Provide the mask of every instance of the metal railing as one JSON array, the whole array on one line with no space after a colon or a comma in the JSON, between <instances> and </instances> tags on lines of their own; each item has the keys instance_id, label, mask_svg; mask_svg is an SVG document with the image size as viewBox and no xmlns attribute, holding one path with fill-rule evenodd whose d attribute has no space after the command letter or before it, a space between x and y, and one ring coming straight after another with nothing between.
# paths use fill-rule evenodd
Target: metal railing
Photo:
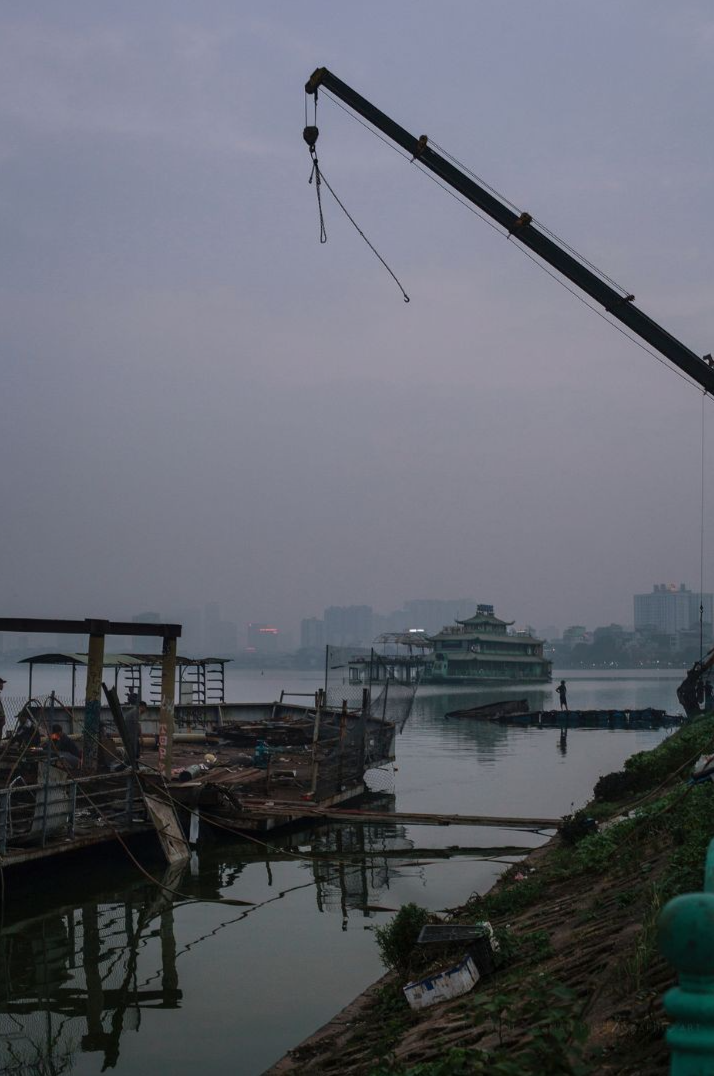
<instances>
[{"instance_id":1,"label":"metal railing","mask_svg":"<svg viewBox=\"0 0 714 1076\"><path fill-rule=\"evenodd\" d=\"M704 892L683 894L669 901L660 914L658 925L660 953L675 967L679 975L679 985L667 991L663 999L664 1009L673 1020L665 1036L671 1051L671 1076L706 1076L714 1072L714 839L706 854Z\"/></svg>"},{"instance_id":2,"label":"metal railing","mask_svg":"<svg viewBox=\"0 0 714 1076\"><path fill-rule=\"evenodd\" d=\"M0 856L5 856L15 850L37 847L43 848L54 841L78 841L92 835L108 835L116 829L148 821L145 806L135 775L131 772L74 778L58 767L43 763L39 768L39 782L30 786L17 779L8 787L0 790Z\"/></svg>"}]
</instances>

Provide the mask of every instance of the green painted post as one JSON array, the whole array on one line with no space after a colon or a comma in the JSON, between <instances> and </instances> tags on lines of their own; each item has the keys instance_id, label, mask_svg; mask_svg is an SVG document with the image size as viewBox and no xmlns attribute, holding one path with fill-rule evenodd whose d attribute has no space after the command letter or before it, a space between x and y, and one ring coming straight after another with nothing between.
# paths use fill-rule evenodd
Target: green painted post
<instances>
[{"instance_id":1,"label":"green painted post","mask_svg":"<svg viewBox=\"0 0 714 1076\"><path fill-rule=\"evenodd\" d=\"M671 1076L710 1076L714 1071L714 839L709 845L705 867L705 892L680 895L667 903L660 916L658 926L658 941L660 952L679 972L679 985L666 992L663 1001L665 1010L674 1021L665 1036L671 1051Z\"/></svg>"}]
</instances>

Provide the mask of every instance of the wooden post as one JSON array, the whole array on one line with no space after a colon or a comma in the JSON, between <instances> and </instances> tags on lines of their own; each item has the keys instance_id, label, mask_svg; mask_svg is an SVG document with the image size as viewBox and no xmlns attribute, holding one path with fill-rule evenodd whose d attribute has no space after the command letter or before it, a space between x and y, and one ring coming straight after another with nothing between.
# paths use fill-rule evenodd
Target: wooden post
<instances>
[{"instance_id":1,"label":"wooden post","mask_svg":"<svg viewBox=\"0 0 714 1076\"><path fill-rule=\"evenodd\" d=\"M658 918L658 941L660 952L679 972L679 985L667 991L663 1000L664 1008L674 1021L665 1036L671 1051L671 1076L706 1076L714 1071L714 840L707 851L705 874L705 892L684 894L669 901Z\"/></svg>"},{"instance_id":2,"label":"wooden post","mask_svg":"<svg viewBox=\"0 0 714 1076\"><path fill-rule=\"evenodd\" d=\"M175 638L163 638L161 682L161 700L159 718L159 763L166 779L171 780L174 726L176 658L177 642Z\"/></svg>"},{"instance_id":3,"label":"wooden post","mask_svg":"<svg viewBox=\"0 0 714 1076\"><path fill-rule=\"evenodd\" d=\"M314 797L317 785L317 773L318 769L317 756L322 706L322 694L320 694L318 705L316 709L313 731L312 748L312 768L311 793Z\"/></svg>"},{"instance_id":4,"label":"wooden post","mask_svg":"<svg viewBox=\"0 0 714 1076\"><path fill-rule=\"evenodd\" d=\"M361 736L360 740L361 758L361 766L363 779L366 766L367 754L368 728L368 719L370 714L371 704L371 687L363 687L362 692L361 725Z\"/></svg>"},{"instance_id":5,"label":"wooden post","mask_svg":"<svg viewBox=\"0 0 714 1076\"><path fill-rule=\"evenodd\" d=\"M86 771L92 773L97 770L98 742L100 730L102 675L103 670L105 637L103 633L93 632L89 635L83 746L83 763Z\"/></svg>"},{"instance_id":6,"label":"wooden post","mask_svg":"<svg viewBox=\"0 0 714 1076\"><path fill-rule=\"evenodd\" d=\"M347 718L347 700L343 698L339 729L339 743L338 766L338 791L342 792L343 776L343 761L344 741Z\"/></svg>"}]
</instances>

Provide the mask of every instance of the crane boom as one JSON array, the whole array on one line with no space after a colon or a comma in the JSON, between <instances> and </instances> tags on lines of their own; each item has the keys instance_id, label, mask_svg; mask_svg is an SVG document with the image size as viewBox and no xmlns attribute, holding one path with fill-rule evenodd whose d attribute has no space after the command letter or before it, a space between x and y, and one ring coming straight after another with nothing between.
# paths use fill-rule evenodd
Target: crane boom
<instances>
[{"instance_id":1,"label":"crane boom","mask_svg":"<svg viewBox=\"0 0 714 1076\"><path fill-rule=\"evenodd\" d=\"M706 391L714 394L714 367L709 356L702 358L688 348L634 305L634 296L621 294L560 245L536 227L528 213L518 214L469 176L430 147L426 136L416 137L387 116L326 68L322 66L314 72L304 87L307 94L316 95L320 86L324 87L395 143L411 154L425 167L506 229L508 233L602 306L610 314L657 350Z\"/></svg>"}]
</instances>

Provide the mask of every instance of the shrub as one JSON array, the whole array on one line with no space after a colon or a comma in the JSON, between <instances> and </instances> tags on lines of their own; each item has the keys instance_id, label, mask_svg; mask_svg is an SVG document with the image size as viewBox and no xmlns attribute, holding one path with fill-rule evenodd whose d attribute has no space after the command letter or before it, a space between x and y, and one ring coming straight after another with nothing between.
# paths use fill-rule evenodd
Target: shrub
<instances>
[{"instance_id":1,"label":"shrub","mask_svg":"<svg viewBox=\"0 0 714 1076\"><path fill-rule=\"evenodd\" d=\"M714 724L711 717L700 717L683 726L652 750L637 753L626 761L623 770L601 777L594 788L594 798L598 801L619 801L631 794L649 791L670 780L680 770L694 764L699 754L710 754L714 749Z\"/></svg>"},{"instance_id":2,"label":"shrub","mask_svg":"<svg viewBox=\"0 0 714 1076\"><path fill-rule=\"evenodd\" d=\"M377 927L375 932L381 959L385 966L391 969L404 970L408 967L411 955L422 927L432 919L431 913L412 902L402 906L391 922L382 927Z\"/></svg>"},{"instance_id":3,"label":"shrub","mask_svg":"<svg viewBox=\"0 0 714 1076\"><path fill-rule=\"evenodd\" d=\"M560 835L567 844L576 844L585 837L597 832L597 822L590 815L586 809L582 809L562 818L559 830Z\"/></svg>"}]
</instances>

